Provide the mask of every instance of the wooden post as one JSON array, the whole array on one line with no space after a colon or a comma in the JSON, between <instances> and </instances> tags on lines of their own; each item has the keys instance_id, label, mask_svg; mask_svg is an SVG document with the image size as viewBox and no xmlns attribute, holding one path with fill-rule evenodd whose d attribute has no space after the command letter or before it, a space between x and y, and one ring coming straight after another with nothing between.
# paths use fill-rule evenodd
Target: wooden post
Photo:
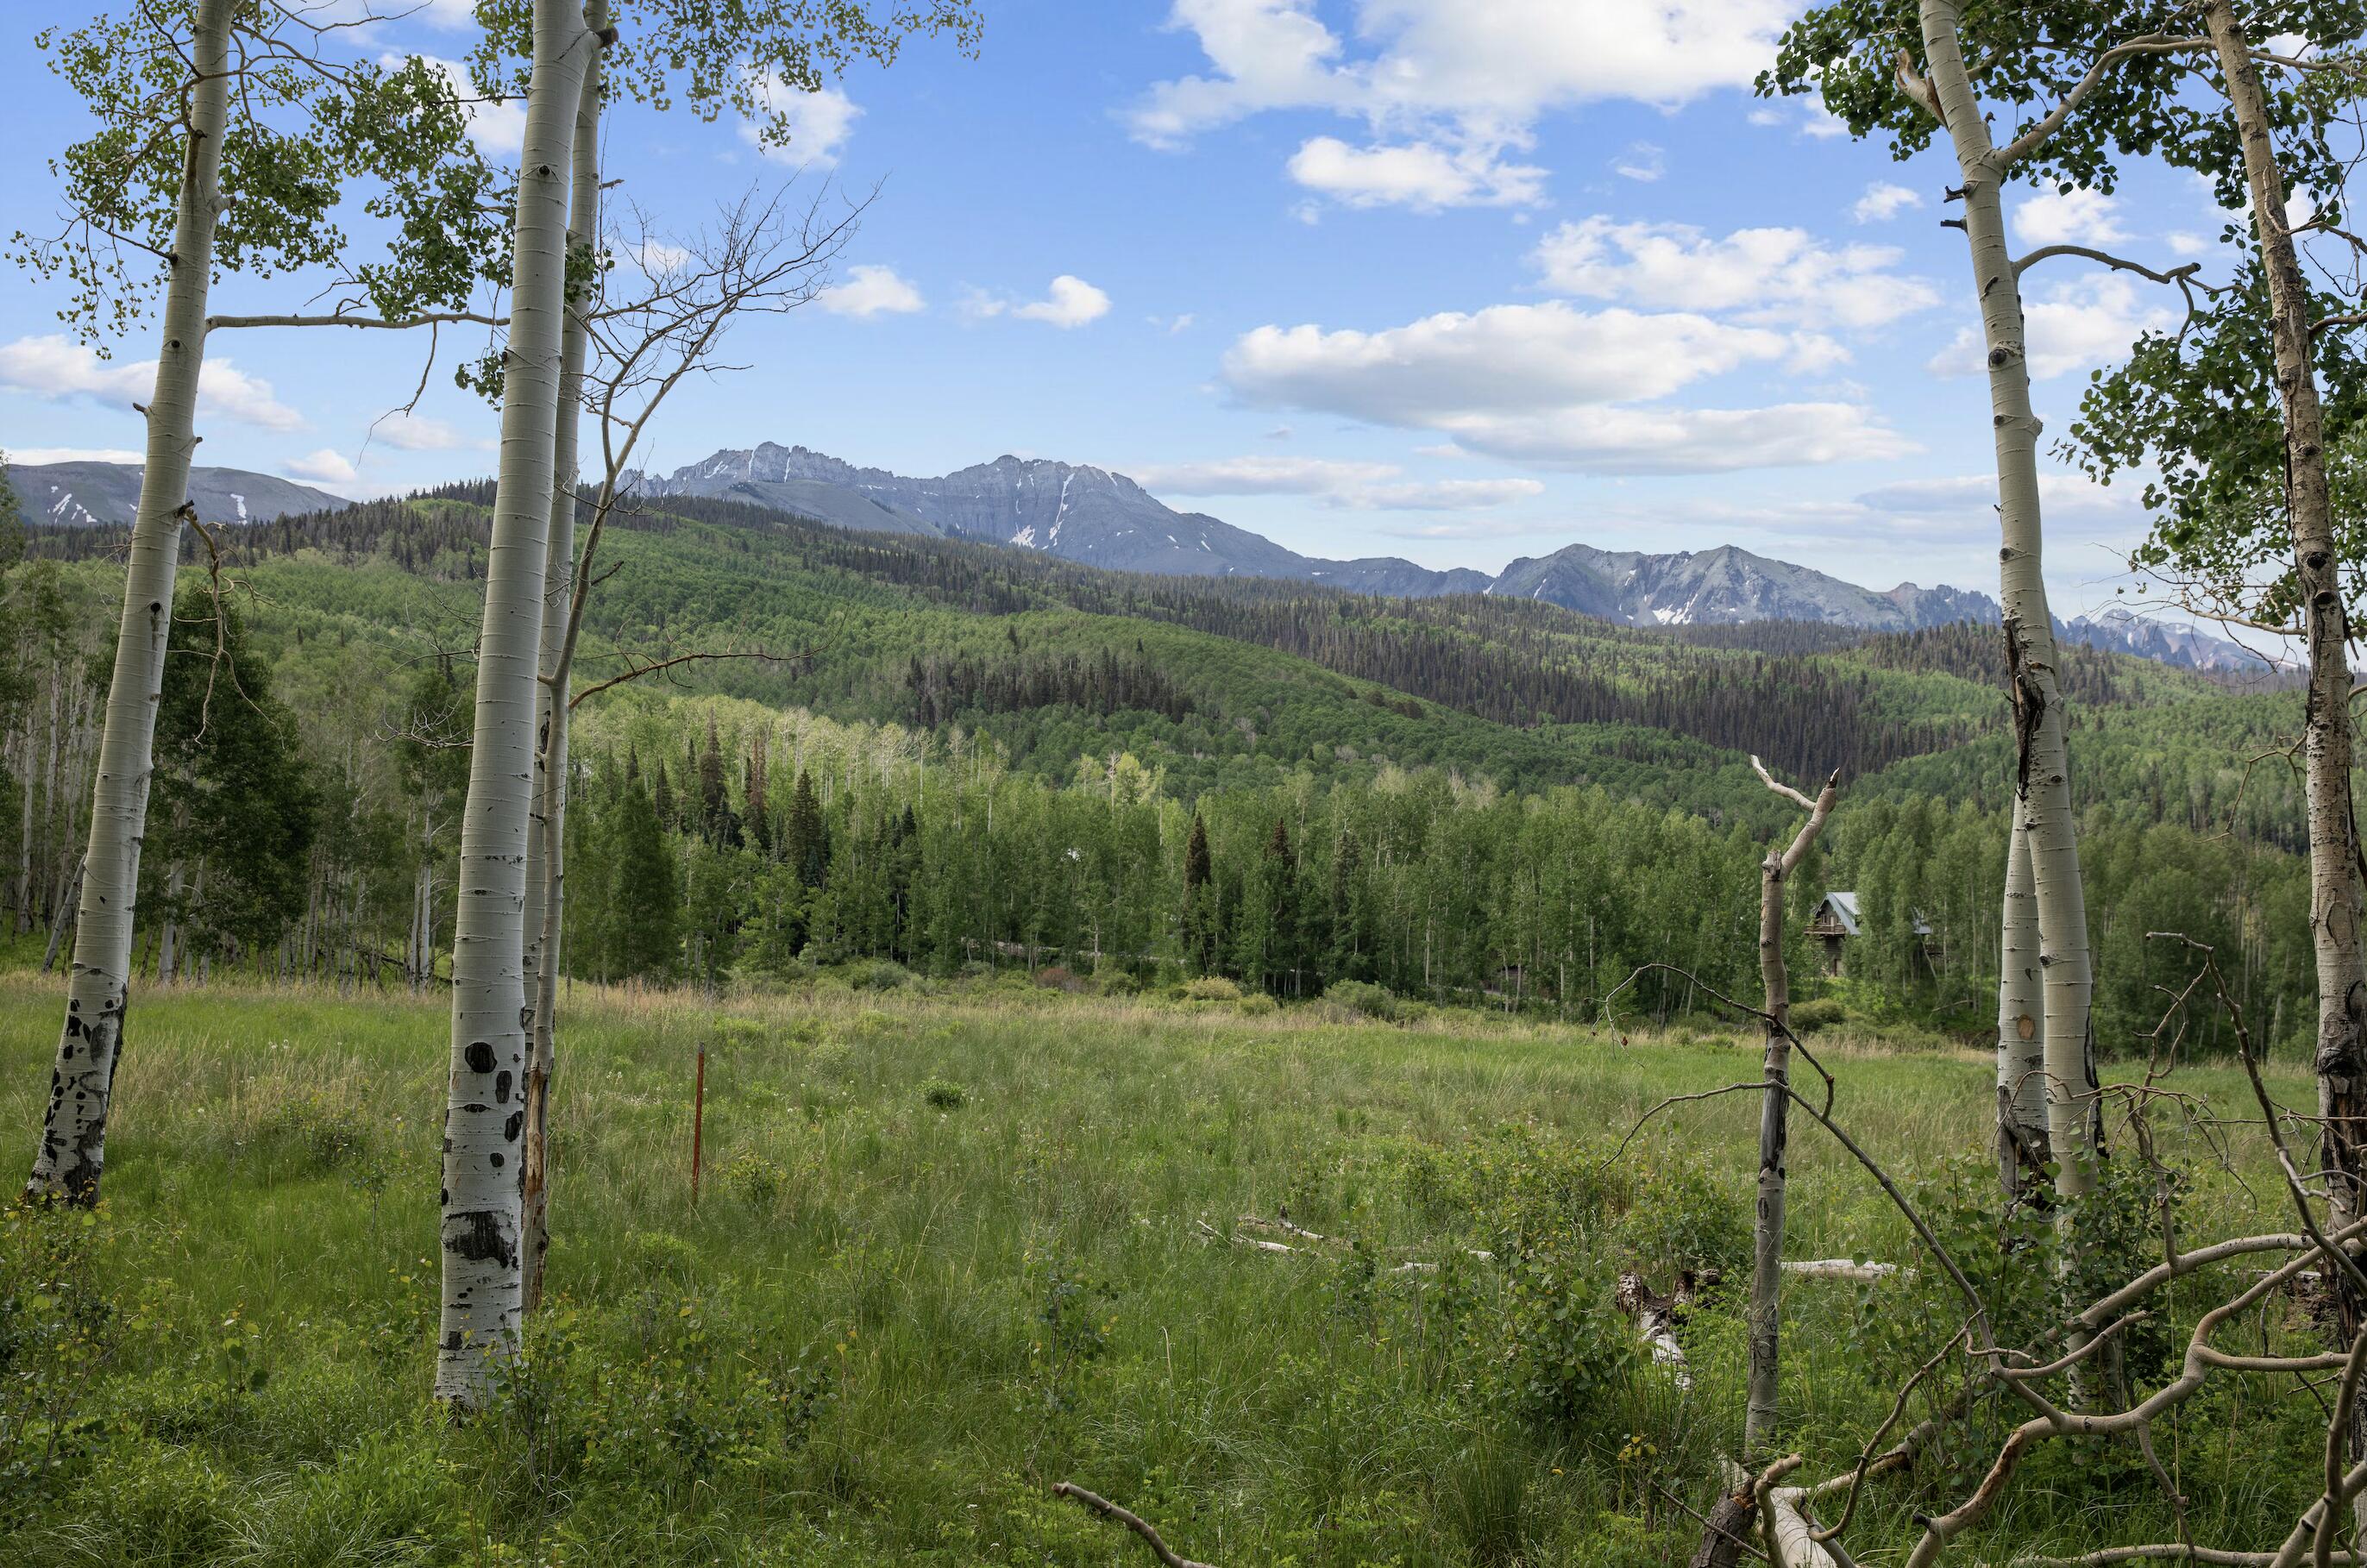
<instances>
[{"instance_id":1,"label":"wooden post","mask_svg":"<svg viewBox=\"0 0 2367 1568\"><path fill-rule=\"evenodd\" d=\"M697 1048L695 1086L694 1123L691 1156L691 1202L695 1208L698 1202L703 1148L703 1118L704 1085L707 1059L707 1044L702 1041Z\"/></svg>"}]
</instances>

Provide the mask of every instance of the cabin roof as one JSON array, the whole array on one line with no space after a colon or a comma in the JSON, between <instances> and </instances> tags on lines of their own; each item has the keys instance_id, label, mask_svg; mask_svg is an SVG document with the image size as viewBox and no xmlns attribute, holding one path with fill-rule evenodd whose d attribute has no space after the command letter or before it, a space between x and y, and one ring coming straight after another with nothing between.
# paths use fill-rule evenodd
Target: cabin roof
<instances>
[{"instance_id":1,"label":"cabin roof","mask_svg":"<svg viewBox=\"0 0 2367 1568\"><path fill-rule=\"evenodd\" d=\"M1829 891L1818 908L1817 913L1819 918L1829 914L1840 924L1845 935L1853 936L1861 934L1862 926L1857 894L1853 891Z\"/></svg>"}]
</instances>

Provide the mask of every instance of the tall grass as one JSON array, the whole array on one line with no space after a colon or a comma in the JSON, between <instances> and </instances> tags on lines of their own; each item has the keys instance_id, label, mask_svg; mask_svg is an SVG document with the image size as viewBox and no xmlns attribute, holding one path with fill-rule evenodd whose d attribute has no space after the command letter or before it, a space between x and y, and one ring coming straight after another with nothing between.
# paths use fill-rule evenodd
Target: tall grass
<instances>
[{"instance_id":1,"label":"tall grass","mask_svg":"<svg viewBox=\"0 0 2367 1568\"><path fill-rule=\"evenodd\" d=\"M1756 1077L1755 1053L1721 1035L1625 1043L1592 1031L1444 1014L1410 1028L1160 1000L1092 999L1003 987L932 997L831 989L708 1003L685 994L581 991L567 1006L555 1100L550 1304L498 1411L456 1428L429 1407L444 1011L436 1000L230 988L146 992L136 998L110 1136L103 1219L61 1240L54 1215L11 1221L8 1289L51 1304L0 1321L0 1371L47 1402L0 1404L0 1453L20 1456L0 1494L0 1563L1112 1563L1139 1550L1048 1492L1071 1477L1156 1519L1181 1551L1218 1563L1640 1564L1682 1560L1739 1425L1740 1337L1733 1306L1715 1291L1687 1328L1695 1384L1684 1393L1603 1335L1596 1270L1719 1261L1747 1232L1757 1109L1749 1094L1672 1108L1613 1161L1615 1140L1659 1100ZM1910 1288L1800 1284L1787 1297L1786 1425L1823 1464L1843 1466L1884 1411L1887 1380L1954 1327L1923 1314ZM1902 1176L1982 1168L1994 1089L1981 1057L1837 1044L1841 1117ZM2197 1531L2254 1520L2308 1485L2307 1422L2282 1390L2191 1423L2174 1461L2198 1476ZM1807 1128L1794 1141L1791 1252L1912 1258L1905 1225L1844 1156ZM37 1128L60 998L50 981L0 977L0 1127ZM2142 1479L2124 1487L2063 1486L2006 1517L2002 1538L2056 1543L2132 1538L2168 1528ZM1468 1256L1492 1235L1517 1233L1577 1309L1575 1327L1520 1311L1506 1269ZM1970 1445L1883 1495L1855 1540L1874 1542L1982 1460ZM2252 1200L2166 1127L2195 1174L2190 1224L2227 1229ZM1286 1213L1297 1224L1354 1243L1280 1253L1235 1244L1240 1215ZM693 1052L708 1047L704 1198L693 1208L688 1177ZM33 1357L79 1311L89 1333L46 1373ZM1550 1415L1521 1390L1543 1371L1577 1394ZM2240 1105L2228 1074L2188 1070L2189 1089ZM2256 1461L2288 1442L2301 1457L2286 1477Z\"/></svg>"}]
</instances>

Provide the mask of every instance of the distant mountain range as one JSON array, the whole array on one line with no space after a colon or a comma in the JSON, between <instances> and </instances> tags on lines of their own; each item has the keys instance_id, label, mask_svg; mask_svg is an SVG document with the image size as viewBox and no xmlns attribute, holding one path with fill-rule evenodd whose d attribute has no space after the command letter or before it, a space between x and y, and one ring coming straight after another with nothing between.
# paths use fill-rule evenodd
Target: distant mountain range
<instances>
[{"instance_id":1,"label":"distant mountain range","mask_svg":"<svg viewBox=\"0 0 2367 1568\"><path fill-rule=\"evenodd\" d=\"M130 525L137 510L142 469L141 465L94 461L12 466L9 475L27 519L69 525ZM191 469L189 494L201 522L210 524L270 520L284 514L342 508L350 502L329 492L276 477L233 468L198 467Z\"/></svg>"},{"instance_id":2,"label":"distant mountain range","mask_svg":"<svg viewBox=\"0 0 2367 1568\"><path fill-rule=\"evenodd\" d=\"M727 449L666 476L633 475L644 494L727 498L849 527L980 541L1033 550L1109 570L1163 574L1254 576L1308 581L1365 593L1416 597L1467 592L1518 595L1619 624L1669 627L1794 618L1873 631L1907 630L1960 621L1996 624L1997 602L1980 592L1904 583L1882 592L1733 547L1665 554L1604 551L1579 543L1543 557L1516 559L1497 575L1467 569L1433 570L1397 557L1335 560L1307 557L1203 513L1177 513L1125 476L1097 468L1009 456L936 478L914 478L855 465L806 448L767 443L752 449ZM2237 646L2176 625L2119 615L2075 619L2060 628L2072 640L2187 668L2221 671L2259 669L2263 661Z\"/></svg>"},{"instance_id":3,"label":"distant mountain range","mask_svg":"<svg viewBox=\"0 0 2367 1568\"><path fill-rule=\"evenodd\" d=\"M1983 593L1907 584L1878 593L1815 571L1732 547L1665 555L1609 552L1576 544L1546 557L1516 560L1496 576L1467 569L1434 570L1396 557L1335 560L1307 557L1207 514L1173 511L1127 477L1093 467L1008 456L937 478L912 478L852 465L810 449L765 444L752 450L724 450L667 476L636 476L644 494L707 496L741 501L846 525L999 543L1109 570L1163 574L1255 576L1317 582L1354 592L1410 597L1466 592L1518 594L1600 618L1639 626L1721 624L1774 618L1804 619L1873 630L1905 630L1964 619L1996 620L1997 605Z\"/></svg>"},{"instance_id":4,"label":"distant mountain range","mask_svg":"<svg viewBox=\"0 0 2367 1568\"><path fill-rule=\"evenodd\" d=\"M1362 593L1419 598L1457 593L1501 594L1541 601L1599 619L1641 626L1689 626L1790 618L1871 631L1901 631L1961 621L1996 624L1997 602L1980 592L1904 583L1882 592L1733 547L1662 554L1602 550L1581 544L1512 562L1496 575L1468 569L1434 570L1397 557L1334 560L1305 556L1206 513L1175 512L1126 476L1095 467L1007 456L936 478L913 478L861 467L802 447L764 444L749 450L723 450L666 476L628 475L646 496L692 495L728 499L854 529L958 539L1025 549L1105 570L1167 575L1248 576L1305 581ZM129 525L137 503L140 467L97 461L22 466L11 470L27 518L73 525ZM2180 625L2111 612L2062 624L2064 637L2190 669L2221 672L2260 671L2264 661L2248 650ZM190 491L203 522L261 521L347 504L326 491L270 476L232 468L195 468Z\"/></svg>"}]
</instances>

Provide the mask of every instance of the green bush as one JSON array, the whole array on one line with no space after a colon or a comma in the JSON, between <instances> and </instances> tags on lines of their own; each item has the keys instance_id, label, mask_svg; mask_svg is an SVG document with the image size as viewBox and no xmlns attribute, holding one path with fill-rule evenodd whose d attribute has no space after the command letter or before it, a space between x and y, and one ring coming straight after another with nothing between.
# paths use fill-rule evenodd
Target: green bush
<instances>
[{"instance_id":1,"label":"green bush","mask_svg":"<svg viewBox=\"0 0 2367 1568\"><path fill-rule=\"evenodd\" d=\"M1845 1021L1849 1015L1845 1005L1839 998L1821 998L1791 1005L1789 1017L1795 1033L1805 1036L1821 1032Z\"/></svg>"},{"instance_id":2,"label":"green bush","mask_svg":"<svg viewBox=\"0 0 2367 1568\"><path fill-rule=\"evenodd\" d=\"M860 990L889 991L901 989L912 985L916 977L911 971L894 961L882 959L865 965L857 965L848 980L851 987Z\"/></svg>"},{"instance_id":3,"label":"green bush","mask_svg":"<svg viewBox=\"0 0 2367 1568\"><path fill-rule=\"evenodd\" d=\"M1321 994L1323 1001L1353 1016L1387 1021L1402 1021L1406 1014L1401 1000L1386 987L1366 982L1345 980L1333 983Z\"/></svg>"},{"instance_id":4,"label":"green bush","mask_svg":"<svg viewBox=\"0 0 2367 1568\"><path fill-rule=\"evenodd\" d=\"M1203 976L1186 982L1183 989L1186 999L1196 1001L1223 1002L1238 1002L1244 993L1239 984L1229 977L1218 976Z\"/></svg>"},{"instance_id":5,"label":"green bush","mask_svg":"<svg viewBox=\"0 0 2367 1568\"><path fill-rule=\"evenodd\" d=\"M740 1150L717 1170L718 1182L730 1195L757 1209L770 1209L788 1189L789 1174L780 1164L753 1150Z\"/></svg>"},{"instance_id":6,"label":"green bush","mask_svg":"<svg viewBox=\"0 0 2367 1568\"><path fill-rule=\"evenodd\" d=\"M923 1085L923 1097L929 1105L942 1111L949 1111L959 1108L966 1102L967 1093L962 1085L939 1077L933 1077Z\"/></svg>"},{"instance_id":7,"label":"green bush","mask_svg":"<svg viewBox=\"0 0 2367 1568\"><path fill-rule=\"evenodd\" d=\"M1273 997L1263 993L1253 993L1243 997L1238 1004L1239 1010L1245 1016L1259 1017L1273 1015L1280 1012L1280 1003Z\"/></svg>"}]
</instances>

